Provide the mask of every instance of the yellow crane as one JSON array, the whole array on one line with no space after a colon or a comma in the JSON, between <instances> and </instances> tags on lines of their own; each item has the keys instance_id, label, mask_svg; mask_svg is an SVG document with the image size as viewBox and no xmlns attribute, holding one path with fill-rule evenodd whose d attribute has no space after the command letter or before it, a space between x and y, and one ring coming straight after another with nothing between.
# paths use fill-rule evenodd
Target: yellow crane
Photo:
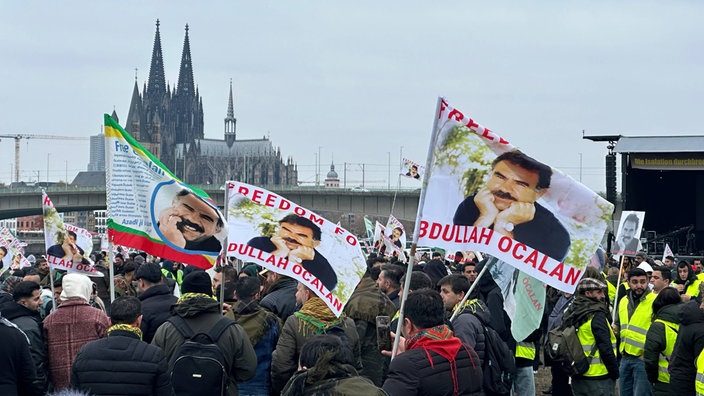
<instances>
[{"instance_id":1,"label":"yellow crane","mask_svg":"<svg viewBox=\"0 0 704 396\"><path fill-rule=\"evenodd\" d=\"M0 140L3 138L10 138L14 139L15 145L15 176L14 181L19 183L20 173L20 139L43 139L66 140L89 140L90 137L65 136L49 135L23 134L11 134L9 135L0 135Z\"/></svg>"}]
</instances>

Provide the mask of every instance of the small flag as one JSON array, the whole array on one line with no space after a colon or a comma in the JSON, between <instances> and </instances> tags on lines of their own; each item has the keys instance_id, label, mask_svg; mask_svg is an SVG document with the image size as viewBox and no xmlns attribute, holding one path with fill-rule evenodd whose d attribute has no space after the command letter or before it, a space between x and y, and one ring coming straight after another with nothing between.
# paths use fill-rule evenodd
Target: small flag
<instances>
[{"instance_id":1,"label":"small flag","mask_svg":"<svg viewBox=\"0 0 704 396\"><path fill-rule=\"evenodd\" d=\"M422 180L423 174L426 167L422 166L415 162L405 158L403 159L402 167L400 171L400 175L409 178L418 180Z\"/></svg>"},{"instance_id":2,"label":"small flag","mask_svg":"<svg viewBox=\"0 0 704 396\"><path fill-rule=\"evenodd\" d=\"M47 260L50 267L57 269L66 270L71 273L80 273L94 277L103 277L102 273L94 268L93 263L89 258L93 246L91 233L87 230L63 222L48 195L43 190L42 195L42 201L44 220L44 230Z\"/></svg>"},{"instance_id":3,"label":"small flag","mask_svg":"<svg viewBox=\"0 0 704 396\"><path fill-rule=\"evenodd\" d=\"M674 255L669 245L669 244L666 243L663 255L662 261L664 262L664 261L668 256L673 257L674 257Z\"/></svg>"}]
</instances>

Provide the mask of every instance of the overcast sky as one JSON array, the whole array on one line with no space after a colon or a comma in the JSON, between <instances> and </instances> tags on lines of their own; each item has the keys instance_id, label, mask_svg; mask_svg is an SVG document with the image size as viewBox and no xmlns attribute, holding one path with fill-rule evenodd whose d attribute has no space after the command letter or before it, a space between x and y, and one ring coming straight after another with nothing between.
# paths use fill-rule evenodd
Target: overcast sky
<instances>
[{"instance_id":1,"label":"overcast sky","mask_svg":"<svg viewBox=\"0 0 704 396\"><path fill-rule=\"evenodd\" d=\"M365 183L388 184L389 162L394 186L401 156L425 163L437 96L445 96L450 103L536 158L580 179L592 189L603 191L605 144L582 140L582 129L589 135L620 134L629 136L701 134L701 113L704 72L704 1L505 1L499 2L361 1L310 1L108 2L86 1L36 2L0 2L0 83L1 135L19 133L87 137L101 132L102 114L116 110L123 125L126 119L136 72L140 88L148 77L156 20L160 19L166 78L173 86L178 78L185 24L189 24L194 77L204 101L205 136L222 139L230 78L233 82L238 139L269 137L285 157L291 156L298 164L300 181L313 184L318 151L324 176L333 160L340 176L347 161L348 186L361 184L363 162ZM88 141L21 140L21 180L47 180L71 179L88 165ZM0 182L10 182L14 162L14 141L0 140ZM411 187L415 181L407 179L402 185Z\"/></svg>"}]
</instances>

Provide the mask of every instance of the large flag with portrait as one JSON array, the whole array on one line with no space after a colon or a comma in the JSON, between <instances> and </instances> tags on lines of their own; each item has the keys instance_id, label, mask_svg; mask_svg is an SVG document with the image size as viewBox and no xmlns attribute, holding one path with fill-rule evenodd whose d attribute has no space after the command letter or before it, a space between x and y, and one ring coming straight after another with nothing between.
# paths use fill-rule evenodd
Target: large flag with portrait
<instances>
[{"instance_id":1,"label":"large flag with portrait","mask_svg":"<svg viewBox=\"0 0 704 396\"><path fill-rule=\"evenodd\" d=\"M46 250L46 258L49 266L54 269L66 270L71 273L80 273L94 277L100 277L104 276L102 272L96 270L90 257L93 247L92 234L87 230L70 224L64 223L47 193L42 191L42 200L45 242Z\"/></svg>"},{"instance_id":2,"label":"large flag with portrait","mask_svg":"<svg viewBox=\"0 0 704 396\"><path fill-rule=\"evenodd\" d=\"M231 181L227 185L227 219L229 231L227 254L248 262L253 262L269 270L294 278L315 292L338 317L343 308L366 270L366 262L359 243L355 235L312 211L274 193L253 185Z\"/></svg>"},{"instance_id":3,"label":"large flag with portrait","mask_svg":"<svg viewBox=\"0 0 704 396\"><path fill-rule=\"evenodd\" d=\"M228 232L224 217L215 204L204 191L192 187L182 182L153 155L123 129L116 121L106 114L105 123L107 222L109 240L114 243L141 250L153 255L206 269L212 267L221 251Z\"/></svg>"},{"instance_id":4,"label":"large flag with portrait","mask_svg":"<svg viewBox=\"0 0 704 396\"><path fill-rule=\"evenodd\" d=\"M418 245L443 247L447 250L474 250L489 254L554 287L567 292L573 292L587 264L597 248L613 211L613 205L559 170L534 159L510 144L506 139L450 105L444 98L439 98L428 158L422 206L419 210Z\"/></svg>"}]
</instances>

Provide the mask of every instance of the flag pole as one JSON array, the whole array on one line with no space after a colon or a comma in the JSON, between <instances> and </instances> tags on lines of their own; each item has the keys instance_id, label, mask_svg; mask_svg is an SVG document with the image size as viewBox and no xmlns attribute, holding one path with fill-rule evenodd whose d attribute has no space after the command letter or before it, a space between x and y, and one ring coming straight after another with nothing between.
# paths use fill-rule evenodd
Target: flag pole
<instances>
[{"instance_id":1,"label":"flag pole","mask_svg":"<svg viewBox=\"0 0 704 396\"><path fill-rule=\"evenodd\" d=\"M223 261L221 266L220 303L220 312L224 314L225 278L224 265L228 264L227 249L229 242L229 235L226 235L224 241L222 248L221 254ZM225 218L225 224L228 224L229 191L228 187L230 183L227 181L225 182L224 205L224 211L223 215Z\"/></svg>"},{"instance_id":2,"label":"flag pole","mask_svg":"<svg viewBox=\"0 0 704 396\"><path fill-rule=\"evenodd\" d=\"M109 255L108 254L109 259L109 263L108 267L109 271L109 277L110 297L111 305L115 298L115 285L114 262L115 256L113 242L109 237L108 241Z\"/></svg>"},{"instance_id":3,"label":"flag pole","mask_svg":"<svg viewBox=\"0 0 704 396\"><path fill-rule=\"evenodd\" d=\"M53 269L50 265L49 270L49 280L52 296L51 295L52 301L52 312L56 310L55 290L54 283L54 274Z\"/></svg>"},{"instance_id":4,"label":"flag pole","mask_svg":"<svg viewBox=\"0 0 704 396\"><path fill-rule=\"evenodd\" d=\"M460 313L461 309L467 300L470 295L477 286L480 280L487 270L492 262L488 261L486 263L471 286L463 298L460 302L456 307L452 315L449 320L451 323L454 318ZM482 259L482 255L478 252L474 252L480 262Z\"/></svg>"},{"instance_id":5,"label":"flag pole","mask_svg":"<svg viewBox=\"0 0 704 396\"><path fill-rule=\"evenodd\" d=\"M423 185L421 189L416 220L414 228L413 237L404 286L399 309L399 314L392 351L391 360L396 356L401 336L401 330L403 325L405 312L405 303L407 299L410 286L415 258L415 253L418 240L418 235L420 228L420 219L422 219L423 209L428 182L432 171L432 164L434 157L434 151L438 135L437 130L442 98L438 96L432 129L431 142L429 146L426 167L426 171L423 177Z\"/></svg>"},{"instance_id":6,"label":"flag pole","mask_svg":"<svg viewBox=\"0 0 704 396\"><path fill-rule=\"evenodd\" d=\"M620 284L624 261L624 254L621 254L620 261L619 273L618 274L616 286L616 291L613 309L612 318L612 323L615 323L616 316L618 309L618 305L619 299L618 301L619 294Z\"/></svg>"}]
</instances>

